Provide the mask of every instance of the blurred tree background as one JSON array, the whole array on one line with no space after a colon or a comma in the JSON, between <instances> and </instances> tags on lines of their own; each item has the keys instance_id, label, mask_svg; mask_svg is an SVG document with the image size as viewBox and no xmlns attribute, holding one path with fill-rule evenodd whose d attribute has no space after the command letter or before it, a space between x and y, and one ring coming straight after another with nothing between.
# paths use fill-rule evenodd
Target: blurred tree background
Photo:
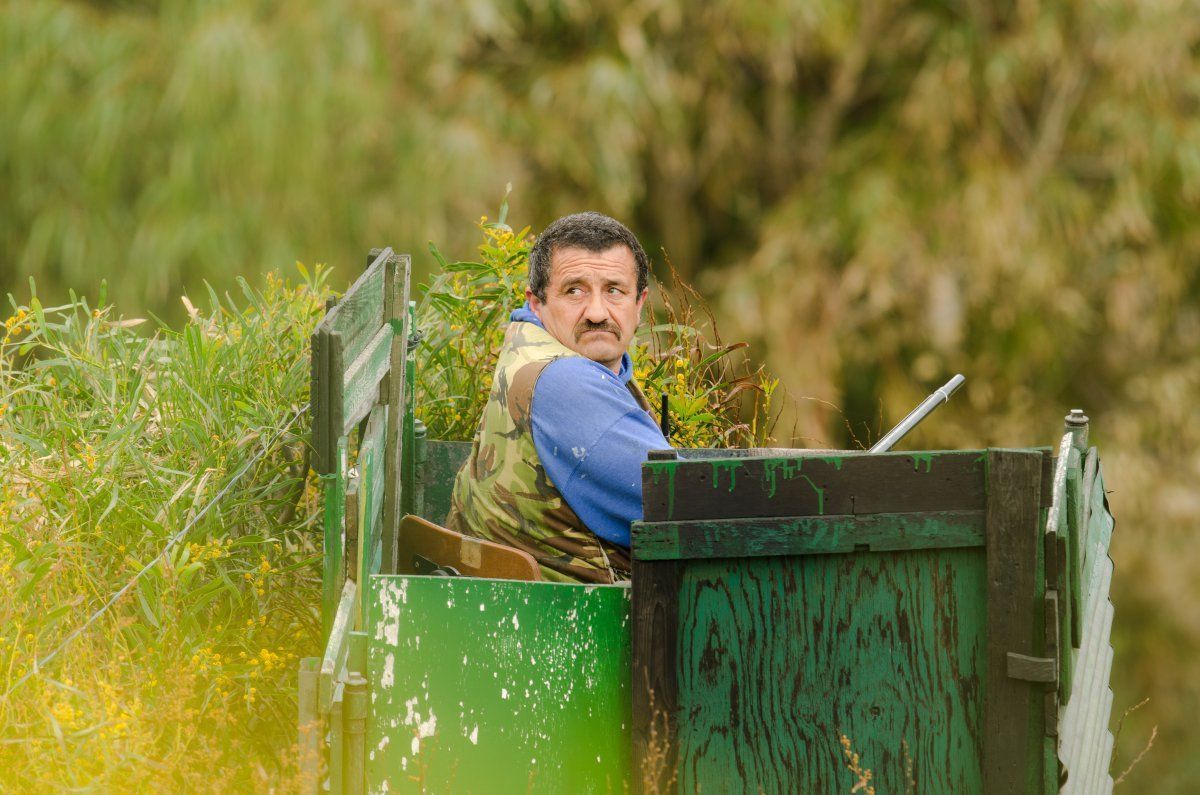
<instances>
[{"instance_id":1,"label":"blurred tree background","mask_svg":"<svg viewBox=\"0 0 1200 795\"><path fill-rule=\"evenodd\" d=\"M102 277L122 311L183 318L178 296L207 280L219 288L297 259L335 264L334 283L349 283L369 246L387 244L416 253L417 275L430 272L426 241L465 251L476 233L471 221L492 209L512 181L514 219L538 229L560 214L589 207L620 217L711 298L728 338L747 338L795 399L780 440L839 446L868 441L956 370L969 376L965 392L908 442L910 446L1052 445L1068 407L1085 408L1104 458L1116 517L1114 717L1146 696L1151 702L1129 718L1118 740L1116 774L1144 746L1154 724L1159 740L1124 786L1183 793L1200 780L1200 688L1200 552L1191 546L1200 516L1200 424L1189 417L1200 392L1200 230L1192 228L1200 202L1200 10L1194 2L1119 0L925 3L796 1L545 0L269 2L265 0L8 0L0 17L0 289L25 296L30 275L46 303L73 289L94 294Z\"/></svg>"}]
</instances>

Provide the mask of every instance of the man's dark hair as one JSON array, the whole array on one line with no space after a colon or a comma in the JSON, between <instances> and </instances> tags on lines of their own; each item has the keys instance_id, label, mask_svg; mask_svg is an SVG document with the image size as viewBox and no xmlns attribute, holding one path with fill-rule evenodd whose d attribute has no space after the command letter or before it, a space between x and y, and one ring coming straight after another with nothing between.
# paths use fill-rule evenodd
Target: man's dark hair
<instances>
[{"instance_id":1,"label":"man's dark hair","mask_svg":"<svg viewBox=\"0 0 1200 795\"><path fill-rule=\"evenodd\" d=\"M648 258L636 237L627 227L610 217L594 211L587 211L562 217L552 223L538 236L529 256L529 288L540 301L546 301L546 292L550 279L552 254L555 250L568 247L577 247L595 253L602 252L616 245L625 245L633 254L636 263L637 291L638 296L647 288L649 275Z\"/></svg>"}]
</instances>

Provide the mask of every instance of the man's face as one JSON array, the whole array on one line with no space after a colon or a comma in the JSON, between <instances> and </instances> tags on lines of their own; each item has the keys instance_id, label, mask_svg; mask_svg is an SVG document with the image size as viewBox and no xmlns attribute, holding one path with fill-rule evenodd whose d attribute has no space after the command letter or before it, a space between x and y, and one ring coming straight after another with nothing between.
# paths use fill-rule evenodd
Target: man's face
<instances>
[{"instance_id":1,"label":"man's face","mask_svg":"<svg viewBox=\"0 0 1200 795\"><path fill-rule=\"evenodd\" d=\"M532 309L549 333L568 348L617 372L639 322L647 290L637 291L636 261L631 250L622 243L601 252L594 252L576 247L564 247L553 250L545 301L540 301L528 288L525 295Z\"/></svg>"}]
</instances>

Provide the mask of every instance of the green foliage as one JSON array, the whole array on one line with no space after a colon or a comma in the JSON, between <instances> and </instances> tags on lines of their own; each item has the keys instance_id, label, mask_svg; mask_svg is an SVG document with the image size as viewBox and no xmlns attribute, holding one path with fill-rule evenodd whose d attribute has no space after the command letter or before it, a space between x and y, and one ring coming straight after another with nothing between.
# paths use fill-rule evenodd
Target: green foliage
<instances>
[{"instance_id":1,"label":"green foliage","mask_svg":"<svg viewBox=\"0 0 1200 795\"><path fill-rule=\"evenodd\" d=\"M1049 444L1066 409L1081 404L1093 419L1116 496L1116 705L1152 698L1126 725L1118 752L1135 755L1155 722L1163 727L1148 764L1131 774L1129 786L1187 792L1200 775L1195 714L1200 707L1200 632L1189 606L1199 597L1189 533L1200 515L1200 427L1190 418L1200 387L1194 344L1200 324L1200 238L1191 227L1200 201L1199 32L1192 5L1129 0L965 5L810 2L495 2L399 4L369 0L291 4L180 1L112 3L43 0L5 4L0 31L0 283L12 288L34 274L47 301L63 301L69 284L93 294L103 273L123 306L176 314L175 295L298 257L358 263L365 247L384 244L415 253L430 238L457 252L472 246L472 231L453 220L474 216L511 180L535 229L568 211L594 206L628 222L651 252L665 246L686 278L708 295L726 333L753 342L791 395L806 395L782 427L825 447L867 442L957 369L969 376L964 391L905 442L912 447Z\"/></svg>"},{"instance_id":2,"label":"green foliage","mask_svg":"<svg viewBox=\"0 0 1200 795\"><path fill-rule=\"evenodd\" d=\"M299 655L317 648L319 577L313 527L318 495L307 479L307 335L327 297L320 268L293 288L272 275L261 292L242 282L240 300L210 292L207 312L183 300L191 319L180 333L163 328L144 335L145 320L121 318L112 305L73 298L66 306L44 307L34 295L5 322L0 361L0 587L10 597L0 604L0 692L16 687L0 708L0 757L7 787L37 792L67 788L187 791L266 787L261 770L280 780L294 739L295 667ZM22 678L149 562L155 562L137 584L43 669L23 683ZM193 529L156 561L170 539L191 521ZM234 483L233 478L269 443L266 453Z\"/></svg>"},{"instance_id":3,"label":"green foliage","mask_svg":"<svg viewBox=\"0 0 1200 795\"><path fill-rule=\"evenodd\" d=\"M416 314L422 344L418 349L416 397L417 415L426 424L431 438L461 441L473 438L490 389L496 359L511 312L524 303L528 271L528 256L535 239L528 226L515 233L507 223L508 206L506 200L495 223L481 217L478 227L485 240L478 246L479 261L448 261L436 246L429 247L442 269L425 290ZM651 319L640 327L630 351L637 383L659 411L658 396L668 396L672 443L681 447L766 446L773 424L772 399L778 384L761 368L752 368L744 354L745 343L721 345L715 322L702 298L673 271L675 297L661 291L661 323Z\"/></svg>"}]
</instances>

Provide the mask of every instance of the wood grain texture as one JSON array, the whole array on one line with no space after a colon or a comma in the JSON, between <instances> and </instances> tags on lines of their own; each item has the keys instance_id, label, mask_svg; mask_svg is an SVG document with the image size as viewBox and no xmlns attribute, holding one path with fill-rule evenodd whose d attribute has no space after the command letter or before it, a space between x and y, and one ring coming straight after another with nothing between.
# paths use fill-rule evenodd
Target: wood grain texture
<instances>
[{"instance_id":1,"label":"wood grain texture","mask_svg":"<svg viewBox=\"0 0 1200 795\"><path fill-rule=\"evenodd\" d=\"M343 433L347 433L365 417L377 403L380 383L389 372L391 348L394 335L389 324L379 328L361 353L349 366L343 376L342 399Z\"/></svg>"},{"instance_id":2,"label":"wood grain texture","mask_svg":"<svg viewBox=\"0 0 1200 795\"><path fill-rule=\"evenodd\" d=\"M323 422L322 405L324 390L325 369L327 362L323 360L323 344L321 332L314 332L310 337L310 402L309 411L311 432L310 443L312 448L311 465L314 471L320 474L328 471L329 466L326 462L329 455L326 451L326 429L327 423Z\"/></svg>"},{"instance_id":3,"label":"wood grain texture","mask_svg":"<svg viewBox=\"0 0 1200 795\"><path fill-rule=\"evenodd\" d=\"M632 528L632 554L637 559L648 560L842 553L856 551L892 551L932 548L972 547L984 545L984 514L981 510L952 512L818 516L754 519L702 520L689 522L635 523Z\"/></svg>"},{"instance_id":4,"label":"wood grain texture","mask_svg":"<svg viewBox=\"0 0 1200 795\"><path fill-rule=\"evenodd\" d=\"M982 548L857 554L688 561L681 574L678 607L678 721L675 736L680 792L848 792L853 782L845 764L838 738L844 734L872 772L878 792L905 792L904 747L908 749L917 792L979 792L984 668L985 568ZM635 638L644 637L643 616L635 613ZM670 636L642 640L671 648ZM635 563L641 570L665 563Z\"/></svg>"},{"instance_id":5,"label":"wood grain texture","mask_svg":"<svg viewBox=\"0 0 1200 795\"><path fill-rule=\"evenodd\" d=\"M643 466L644 521L666 521L820 515L853 515L925 511L982 510L984 503L984 453L977 451L834 456L830 455L786 458L734 458L722 460L647 461Z\"/></svg>"},{"instance_id":6,"label":"wood grain texture","mask_svg":"<svg viewBox=\"0 0 1200 795\"><path fill-rule=\"evenodd\" d=\"M632 576L632 638L633 780L635 791L668 793L677 762L678 669L680 638L679 611L680 585L684 564L677 561L641 561L634 559Z\"/></svg>"},{"instance_id":7,"label":"wood grain texture","mask_svg":"<svg viewBox=\"0 0 1200 795\"><path fill-rule=\"evenodd\" d=\"M983 792L1000 794L1024 791L1030 783L1041 780L1041 732L1031 732L1031 724L1039 723L1044 707L1040 688L1035 692L1032 684L1007 677L1006 658L1009 652L1032 656L1038 651L1033 644L1045 632L1040 620L1043 585L1038 575L1037 560L1042 541L1038 503L1042 477L1042 454L1032 451L1010 450L989 450L987 454L987 505L986 509L987 557L987 669L984 725Z\"/></svg>"},{"instance_id":8,"label":"wood grain texture","mask_svg":"<svg viewBox=\"0 0 1200 795\"><path fill-rule=\"evenodd\" d=\"M1085 495L1089 502L1088 523L1083 532L1085 569L1081 578L1084 607L1081 615L1082 643L1075 656L1075 672L1070 699L1061 711L1058 753L1067 775L1063 793L1101 793L1111 791L1113 784L1109 771L1114 736L1109 729L1113 696L1109 683L1113 657L1111 642L1113 608L1109 596L1114 566L1108 554L1114 523L1108 507L1098 460L1093 450L1088 459L1095 462L1092 468L1091 492Z\"/></svg>"},{"instance_id":9,"label":"wood grain texture","mask_svg":"<svg viewBox=\"0 0 1200 795\"><path fill-rule=\"evenodd\" d=\"M400 496L403 485L401 477L401 462L403 454L403 429L405 406L406 374L404 364L409 333L407 317L411 272L411 261L408 255L393 258L390 264L388 292L384 315L394 331L391 341L389 375L381 386L381 400L387 407L388 423L385 450L385 478L388 485L385 493L383 541L381 550L382 560L381 568L384 573L395 572L397 567L397 539L400 517Z\"/></svg>"},{"instance_id":10,"label":"wood grain texture","mask_svg":"<svg viewBox=\"0 0 1200 795\"><path fill-rule=\"evenodd\" d=\"M367 270L363 272L342 297L334 308L325 315L318 327L342 338L345 345L345 361L354 361L366 347L383 322L384 296L384 280L386 263L392 255L391 249L384 249Z\"/></svg>"}]
</instances>

